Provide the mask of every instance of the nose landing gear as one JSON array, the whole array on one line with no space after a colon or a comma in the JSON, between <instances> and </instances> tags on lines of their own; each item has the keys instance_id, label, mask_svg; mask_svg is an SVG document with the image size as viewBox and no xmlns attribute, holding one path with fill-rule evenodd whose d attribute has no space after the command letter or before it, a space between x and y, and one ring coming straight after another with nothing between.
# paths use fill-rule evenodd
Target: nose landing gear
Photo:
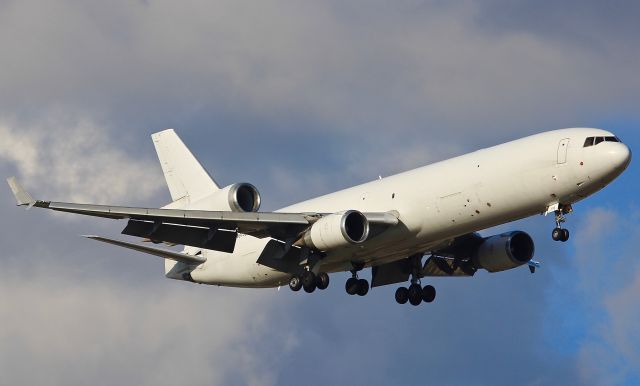
<instances>
[{"instance_id":1,"label":"nose landing gear","mask_svg":"<svg viewBox=\"0 0 640 386\"><path fill-rule=\"evenodd\" d=\"M564 215L572 212L572 208L570 204L564 205L558 205L558 209L554 211L555 215L556 228L553 229L552 234L552 239L555 241L559 241L564 242L568 241L570 235L569 231L561 226L562 223L566 222L566 219Z\"/></svg>"}]
</instances>

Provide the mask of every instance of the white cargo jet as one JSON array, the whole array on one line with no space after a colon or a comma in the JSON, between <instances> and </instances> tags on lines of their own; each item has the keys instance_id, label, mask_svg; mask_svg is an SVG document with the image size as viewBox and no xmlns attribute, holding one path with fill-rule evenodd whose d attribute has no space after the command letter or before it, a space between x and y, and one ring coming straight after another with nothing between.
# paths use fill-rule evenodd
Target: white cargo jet
<instances>
[{"instance_id":1,"label":"white cargo jet","mask_svg":"<svg viewBox=\"0 0 640 386\"><path fill-rule=\"evenodd\" d=\"M397 288L396 302L416 305L435 300L435 288L430 285L421 286L421 278L436 276L473 276L478 269L497 272L527 265L533 274L539 263L533 261L534 243L526 232L514 231L483 238L476 231L537 214L555 214L554 240L566 241L570 234L562 225L573 204L602 189L625 170L631 159L630 149L611 133L600 129L574 128L546 132L471 153L306 201L272 212L258 212L261 197L253 184L237 183L222 188L210 176L171 128L152 136L173 202L160 209L80 204L37 200L27 193L12 176L8 181L19 205L108 218L129 220L122 233L156 243L185 246L181 253L97 236L86 237L165 258L165 277L198 283L227 286L266 288L288 284L292 290L309 292L329 286L329 273L347 271L352 273L345 286L347 294L364 296L369 291L370 283L357 275L362 270L371 266L371 287L410 281L410 286Z\"/></svg>"}]
</instances>

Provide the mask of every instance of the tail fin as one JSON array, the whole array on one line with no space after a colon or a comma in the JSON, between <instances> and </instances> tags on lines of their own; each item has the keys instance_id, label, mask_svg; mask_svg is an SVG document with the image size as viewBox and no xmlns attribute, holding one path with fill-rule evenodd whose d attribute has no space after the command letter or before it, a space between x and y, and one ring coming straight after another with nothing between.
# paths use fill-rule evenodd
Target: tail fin
<instances>
[{"instance_id":1,"label":"tail fin","mask_svg":"<svg viewBox=\"0 0 640 386\"><path fill-rule=\"evenodd\" d=\"M172 128L152 134L152 139L157 152L173 202L183 199L192 202L220 189L219 187L186 146Z\"/></svg>"}]
</instances>

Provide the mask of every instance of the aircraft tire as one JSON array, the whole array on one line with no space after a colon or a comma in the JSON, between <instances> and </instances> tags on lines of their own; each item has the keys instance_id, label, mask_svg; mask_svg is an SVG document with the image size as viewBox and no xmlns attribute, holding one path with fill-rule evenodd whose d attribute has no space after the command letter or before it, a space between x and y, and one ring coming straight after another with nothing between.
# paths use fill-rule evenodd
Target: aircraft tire
<instances>
[{"instance_id":1,"label":"aircraft tire","mask_svg":"<svg viewBox=\"0 0 640 386\"><path fill-rule=\"evenodd\" d=\"M409 303L415 306L418 306L422 301L422 287L418 284L411 284L408 290L409 298Z\"/></svg>"},{"instance_id":2,"label":"aircraft tire","mask_svg":"<svg viewBox=\"0 0 640 386\"><path fill-rule=\"evenodd\" d=\"M395 295L395 299L397 303L402 304L406 304L409 298L409 292L407 288L405 287L400 287L396 290Z\"/></svg>"},{"instance_id":3,"label":"aircraft tire","mask_svg":"<svg viewBox=\"0 0 640 386\"><path fill-rule=\"evenodd\" d=\"M359 279L357 283L358 283L358 289L357 294L360 296L364 296L368 293L369 289L369 284L367 280L363 279Z\"/></svg>"},{"instance_id":4,"label":"aircraft tire","mask_svg":"<svg viewBox=\"0 0 640 386\"><path fill-rule=\"evenodd\" d=\"M562 229L560 228L554 228L552 232L552 238L554 241L558 241L562 240L563 234L564 233Z\"/></svg>"},{"instance_id":5,"label":"aircraft tire","mask_svg":"<svg viewBox=\"0 0 640 386\"><path fill-rule=\"evenodd\" d=\"M433 302L436 296L436 291L434 287L430 285L427 285L422 288L422 300L427 303L429 303Z\"/></svg>"},{"instance_id":6,"label":"aircraft tire","mask_svg":"<svg viewBox=\"0 0 640 386\"><path fill-rule=\"evenodd\" d=\"M315 286L316 282L316 276L313 272L309 271L302 272L301 279L303 287L311 287L313 283L314 287Z\"/></svg>"},{"instance_id":7,"label":"aircraft tire","mask_svg":"<svg viewBox=\"0 0 640 386\"><path fill-rule=\"evenodd\" d=\"M316 288L316 287L315 283L310 284L312 285L304 286L303 284L303 288L305 292L310 293L314 292Z\"/></svg>"},{"instance_id":8,"label":"aircraft tire","mask_svg":"<svg viewBox=\"0 0 640 386\"><path fill-rule=\"evenodd\" d=\"M560 240L563 242L565 242L569 240L570 234L568 229L562 229L562 236Z\"/></svg>"},{"instance_id":9,"label":"aircraft tire","mask_svg":"<svg viewBox=\"0 0 640 386\"><path fill-rule=\"evenodd\" d=\"M330 280L328 274L324 272L322 272L317 275L316 276L316 285L318 289L322 290L326 289L329 285Z\"/></svg>"},{"instance_id":10,"label":"aircraft tire","mask_svg":"<svg viewBox=\"0 0 640 386\"><path fill-rule=\"evenodd\" d=\"M358 291L359 288L358 279L354 278L350 278L346 281L345 288L346 292L350 295L354 295L359 292Z\"/></svg>"},{"instance_id":11,"label":"aircraft tire","mask_svg":"<svg viewBox=\"0 0 640 386\"><path fill-rule=\"evenodd\" d=\"M297 275L293 275L290 280L289 282L289 286L292 291L299 291L302 287L302 282L299 276Z\"/></svg>"}]
</instances>

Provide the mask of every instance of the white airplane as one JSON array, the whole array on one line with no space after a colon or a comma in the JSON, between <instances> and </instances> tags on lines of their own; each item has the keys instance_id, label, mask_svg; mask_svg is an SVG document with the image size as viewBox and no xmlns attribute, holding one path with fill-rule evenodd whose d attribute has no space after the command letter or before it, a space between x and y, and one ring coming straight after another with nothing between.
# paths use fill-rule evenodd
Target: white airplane
<instances>
[{"instance_id":1,"label":"white airplane","mask_svg":"<svg viewBox=\"0 0 640 386\"><path fill-rule=\"evenodd\" d=\"M347 271L352 273L345 286L347 294L364 296L369 290L369 281L358 277L358 272L371 266L371 287L411 281L409 287L398 287L395 296L397 303L417 304L434 301L436 292L432 285L421 286L421 278L435 276L473 276L478 269L497 272L527 265L533 274L539 263L534 261L534 242L526 232L514 231L482 238L476 231L537 214L555 214L554 240L566 241L570 234L562 225L573 204L603 188L623 172L630 163L631 150L610 132L592 128L574 128L546 132L481 150L299 203L274 212L259 212L260 196L256 188L249 183L238 183L220 188L171 129L156 133L152 137L173 201L160 209L81 204L34 200L12 176L8 181L19 205L114 219L129 219L122 233L156 243L185 246L181 253L97 236L86 237L165 258L165 277L212 285L261 288L288 285L293 291L323 289L329 285L329 273Z\"/></svg>"}]
</instances>

